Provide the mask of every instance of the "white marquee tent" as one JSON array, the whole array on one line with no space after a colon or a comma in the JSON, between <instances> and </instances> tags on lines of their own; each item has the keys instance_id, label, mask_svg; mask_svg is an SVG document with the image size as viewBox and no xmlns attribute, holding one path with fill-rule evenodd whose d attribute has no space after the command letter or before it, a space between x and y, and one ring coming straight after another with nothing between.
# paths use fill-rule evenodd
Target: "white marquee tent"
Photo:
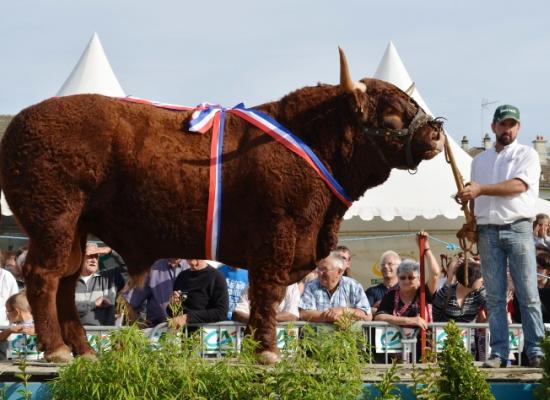
<instances>
[{"instance_id":1,"label":"white marquee tent","mask_svg":"<svg viewBox=\"0 0 550 400\"><path fill-rule=\"evenodd\" d=\"M452 197L457 192L450 165L446 163L444 154L440 154L434 159L420 163L417 174L412 175L407 171L394 169L385 183L366 192L358 201L354 202L346 214L340 230L340 243L350 247L355 256L353 276L367 286L380 276L378 268L378 258L385 250L392 249L400 253L414 258L418 257L413 236L399 237L406 233L414 233L422 229L426 230L433 236L447 242L458 244L455 234L465 221L459 206ZM390 42L375 73L374 77L394 84L404 91L413 83L394 45ZM451 137L447 135L458 167L465 180L469 181L471 156L461 149ZM428 114L433 115L415 87L412 97ZM540 199L537 203L537 212L544 212L550 214L550 202ZM446 245L439 243L431 243L438 253L446 253ZM372 237L388 237L384 239L372 239Z\"/></svg>"},{"instance_id":2,"label":"white marquee tent","mask_svg":"<svg viewBox=\"0 0 550 400\"><path fill-rule=\"evenodd\" d=\"M103 49L97 33L94 33L83 53L67 79L56 95L59 96L64 96L76 94L91 93L102 94L108 96L115 96L124 97L125 93L114 73Z\"/></svg>"}]
</instances>

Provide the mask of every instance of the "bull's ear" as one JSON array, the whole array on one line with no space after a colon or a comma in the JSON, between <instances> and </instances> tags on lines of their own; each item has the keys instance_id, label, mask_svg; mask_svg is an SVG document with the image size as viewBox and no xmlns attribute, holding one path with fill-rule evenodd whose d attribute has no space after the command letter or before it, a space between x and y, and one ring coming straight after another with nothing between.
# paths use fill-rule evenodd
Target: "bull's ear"
<instances>
[{"instance_id":1,"label":"bull's ear","mask_svg":"<svg viewBox=\"0 0 550 400\"><path fill-rule=\"evenodd\" d=\"M338 47L340 58L340 84L342 88L346 91L353 92L354 90L358 90L366 93L367 88L365 83L359 82L355 82L351 79L349 71L346 57L342 48Z\"/></svg>"}]
</instances>

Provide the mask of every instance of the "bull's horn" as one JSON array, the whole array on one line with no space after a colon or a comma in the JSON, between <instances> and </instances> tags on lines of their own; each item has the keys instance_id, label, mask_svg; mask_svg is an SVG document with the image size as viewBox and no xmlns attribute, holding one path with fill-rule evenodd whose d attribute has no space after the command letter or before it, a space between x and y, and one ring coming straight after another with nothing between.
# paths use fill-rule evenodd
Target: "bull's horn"
<instances>
[{"instance_id":1,"label":"bull's horn","mask_svg":"<svg viewBox=\"0 0 550 400\"><path fill-rule=\"evenodd\" d=\"M411 97L415 89L415 83L413 82L410 86L405 92L409 97Z\"/></svg>"},{"instance_id":2,"label":"bull's horn","mask_svg":"<svg viewBox=\"0 0 550 400\"><path fill-rule=\"evenodd\" d=\"M366 93L366 85L361 82L355 82L351 79L348 66L346 57L342 48L338 47L340 58L340 84L344 90L349 91L360 90Z\"/></svg>"}]
</instances>

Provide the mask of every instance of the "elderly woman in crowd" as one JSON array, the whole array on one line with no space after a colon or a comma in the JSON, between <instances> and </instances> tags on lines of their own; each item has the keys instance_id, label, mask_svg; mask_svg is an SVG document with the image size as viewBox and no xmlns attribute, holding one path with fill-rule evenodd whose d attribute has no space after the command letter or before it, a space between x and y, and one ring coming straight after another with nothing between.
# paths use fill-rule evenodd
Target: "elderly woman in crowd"
<instances>
[{"instance_id":1,"label":"elderly woman in crowd","mask_svg":"<svg viewBox=\"0 0 550 400\"><path fill-rule=\"evenodd\" d=\"M419 294L420 280L420 274L419 263L412 260L407 259L402 261L397 270L399 282L399 287L395 290L389 291L383 298L375 316L374 320L379 321L384 321L396 325L427 329L427 323L431 319L429 307L426 307L426 320L420 316L420 298ZM432 275L429 280L428 287L434 288L437 283L437 278L434 280ZM426 292L426 297L429 302L430 294L433 288Z\"/></svg>"},{"instance_id":2,"label":"elderly woman in crowd","mask_svg":"<svg viewBox=\"0 0 550 400\"><path fill-rule=\"evenodd\" d=\"M374 320L379 321L384 321L396 325L412 327L427 328L427 324L431 318L430 306L426 306L426 319L421 317L420 308L420 267L419 263L409 259L406 259L401 262L397 269L397 274L399 282L399 288L389 291L382 299L379 307L376 313ZM431 301L431 295L435 292L440 274L440 268L435 257L431 251L426 232L421 232L417 235L426 237L425 247L427 263L429 274L426 284L427 285L426 298L427 302Z\"/></svg>"}]
</instances>

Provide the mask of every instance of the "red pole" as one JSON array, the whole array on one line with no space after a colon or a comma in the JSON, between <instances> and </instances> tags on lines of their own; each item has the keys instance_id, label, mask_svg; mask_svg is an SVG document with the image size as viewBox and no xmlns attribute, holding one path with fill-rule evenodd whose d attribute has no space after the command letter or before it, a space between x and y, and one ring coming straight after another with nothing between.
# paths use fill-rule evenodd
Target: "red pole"
<instances>
[{"instance_id":1,"label":"red pole","mask_svg":"<svg viewBox=\"0 0 550 400\"><path fill-rule=\"evenodd\" d=\"M420 317L426 321L426 312L425 279L425 246L426 236L418 235L419 240L420 268ZM421 350L421 354L422 360L425 356L426 340L426 330L421 328L420 331Z\"/></svg>"}]
</instances>

